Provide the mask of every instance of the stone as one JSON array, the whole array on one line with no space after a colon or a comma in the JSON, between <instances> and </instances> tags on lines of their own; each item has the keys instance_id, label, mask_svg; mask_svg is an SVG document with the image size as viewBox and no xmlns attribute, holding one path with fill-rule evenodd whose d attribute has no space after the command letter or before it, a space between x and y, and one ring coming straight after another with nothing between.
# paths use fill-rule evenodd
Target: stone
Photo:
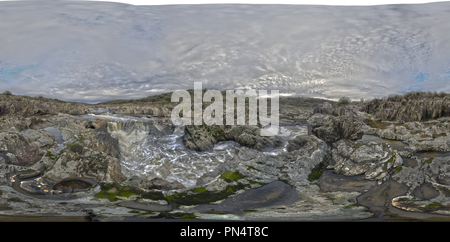
<instances>
[{"instance_id":1,"label":"stone","mask_svg":"<svg viewBox=\"0 0 450 242\"><path fill-rule=\"evenodd\" d=\"M122 173L119 159L104 153L99 153L87 147L77 144L79 146L83 149L83 152L74 152L68 147L63 149L58 153L51 154L56 158L53 159L49 156L45 156L42 160L46 170L43 177L58 180L71 177L90 178L97 180L95 181L119 182L123 181L127 178Z\"/></svg>"},{"instance_id":2,"label":"stone","mask_svg":"<svg viewBox=\"0 0 450 242\"><path fill-rule=\"evenodd\" d=\"M396 167L401 166L403 163L401 156L396 153L392 152L386 144L378 144L368 141L359 141L354 143L347 140L341 140L332 144L331 148L331 157L328 168L333 169L338 173L348 176L360 175L364 174L365 179L374 180L384 179L390 169Z\"/></svg>"},{"instance_id":3,"label":"stone","mask_svg":"<svg viewBox=\"0 0 450 242\"><path fill-rule=\"evenodd\" d=\"M325 141L329 143L335 142L341 139L345 139L354 140L361 139L364 133L362 129L363 123L351 116L339 116L337 117L329 115L315 114L308 119L308 134L312 134Z\"/></svg>"},{"instance_id":4,"label":"stone","mask_svg":"<svg viewBox=\"0 0 450 242\"><path fill-rule=\"evenodd\" d=\"M73 191L74 190L70 187L68 187L64 186L63 188L62 186L62 192L65 193L72 193Z\"/></svg>"},{"instance_id":5,"label":"stone","mask_svg":"<svg viewBox=\"0 0 450 242\"><path fill-rule=\"evenodd\" d=\"M119 206L146 211L155 212L166 212L172 210L172 206L170 205L165 205L150 203L145 203L133 201L126 201L116 204Z\"/></svg>"},{"instance_id":6,"label":"stone","mask_svg":"<svg viewBox=\"0 0 450 242\"><path fill-rule=\"evenodd\" d=\"M111 134L107 132L106 128L99 128L94 137L90 138L89 136L88 139L89 139L87 147L95 151L102 152L103 152L113 157L118 158L119 158L120 154L120 150L119 146L118 139L111 136Z\"/></svg>"},{"instance_id":7,"label":"stone","mask_svg":"<svg viewBox=\"0 0 450 242\"><path fill-rule=\"evenodd\" d=\"M39 147L50 146L54 144L55 138L50 132L43 130L38 129L38 130L31 129L27 129L19 133L28 141L28 143L37 147Z\"/></svg>"},{"instance_id":8,"label":"stone","mask_svg":"<svg viewBox=\"0 0 450 242\"><path fill-rule=\"evenodd\" d=\"M246 147L242 147L239 151L238 155L242 160L246 161L254 159L257 155L257 151L254 150Z\"/></svg>"},{"instance_id":9,"label":"stone","mask_svg":"<svg viewBox=\"0 0 450 242\"><path fill-rule=\"evenodd\" d=\"M368 190L377 185L376 181L365 180L363 175L353 176L346 176L338 174L334 174L331 170L326 170L323 174L318 181L318 183L321 192L334 192L338 191L347 192L364 192Z\"/></svg>"},{"instance_id":10,"label":"stone","mask_svg":"<svg viewBox=\"0 0 450 242\"><path fill-rule=\"evenodd\" d=\"M12 153L8 151L4 151L0 153L0 164L8 164L19 165L19 161L17 157Z\"/></svg>"},{"instance_id":11,"label":"stone","mask_svg":"<svg viewBox=\"0 0 450 242\"><path fill-rule=\"evenodd\" d=\"M436 197L440 194L437 190L428 184L427 183L423 183L423 184L415 188L411 193L411 195L416 197L420 199L428 200Z\"/></svg>"},{"instance_id":12,"label":"stone","mask_svg":"<svg viewBox=\"0 0 450 242\"><path fill-rule=\"evenodd\" d=\"M390 99L374 99L366 103L362 109L364 111L375 116L374 117L392 121L398 120L402 120L406 122L417 121L424 121L448 116L450 112L448 108L450 104L450 99L447 97L427 97L426 94L416 93L412 93L403 98L406 100L402 103L400 100Z\"/></svg>"},{"instance_id":13,"label":"stone","mask_svg":"<svg viewBox=\"0 0 450 242\"><path fill-rule=\"evenodd\" d=\"M315 109L314 107L313 113L316 114L314 113L328 114L332 114L333 110L333 109L332 105L328 102L323 102L325 103L319 104L317 105Z\"/></svg>"},{"instance_id":14,"label":"stone","mask_svg":"<svg viewBox=\"0 0 450 242\"><path fill-rule=\"evenodd\" d=\"M10 152L15 154L20 148L24 147L29 146L29 145L26 139L19 133L7 131L0 131L0 150L6 151L10 151Z\"/></svg>"},{"instance_id":15,"label":"stone","mask_svg":"<svg viewBox=\"0 0 450 242\"><path fill-rule=\"evenodd\" d=\"M375 187L367 192L362 194L356 198L358 204L368 207L373 210L384 210L390 205L393 198L398 196L405 195L409 188L405 185L397 182L393 180L388 180L380 185Z\"/></svg>"},{"instance_id":16,"label":"stone","mask_svg":"<svg viewBox=\"0 0 450 242\"><path fill-rule=\"evenodd\" d=\"M88 121L85 123L85 127L88 128L95 129L106 128L107 126L107 122L105 120L99 119L94 120L96 121Z\"/></svg>"},{"instance_id":17,"label":"stone","mask_svg":"<svg viewBox=\"0 0 450 242\"><path fill-rule=\"evenodd\" d=\"M214 145L221 141L234 141L244 146L258 150L263 150L267 148L280 146L283 142L281 137L275 136L261 136L261 128L255 126L247 125L239 126L235 125L231 126L215 125L210 126L188 125L185 128L185 134L183 137L183 142L188 149L200 151L207 151L213 149Z\"/></svg>"},{"instance_id":18,"label":"stone","mask_svg":"<svg viewBox=\"0 0 450 242\"><path fill-rule=\"evenodd\" d=\"M192 211L203 212L209 212L213 209L218 212L229 212L242 213L246 209L252 209L276 206L290 204L294 203L300 200L300 198L292 187L285 183L281 181L275 181L261 187L253 189L248 190L236 196L227 199L217 205L201 205L191 209Z\"/></svg>"},{"instance_id":19,"label":"stone","mask_svg":"<svg viewBox=\"0 0 450 242\"><path fill-rule=\"evenodd\" d=\"M289 141L287 146L286 148L288 152L293 152L297 155L306 155L310 156L313 152L319 148L320 143L318 139L314 136L302 136L300 135Z\"/></svg>"}]
</instances>

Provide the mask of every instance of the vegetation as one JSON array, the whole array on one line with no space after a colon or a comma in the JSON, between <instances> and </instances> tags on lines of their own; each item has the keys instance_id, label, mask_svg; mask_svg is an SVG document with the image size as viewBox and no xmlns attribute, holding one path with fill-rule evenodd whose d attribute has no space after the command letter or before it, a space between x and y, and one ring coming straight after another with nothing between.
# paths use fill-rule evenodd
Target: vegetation
<instances>
[{"instance_id":1,"label":"vegetation","mask_svg":"<svg viewBox=\"0 0 450 242\"><path fill-rule=\"evenodd\" d=\"M173 92L167 92L169 93L158 94L160 95L149 96L145 98L137 99L128 99L130 100L121 99L113 100L105 102L97 103L101 105L130 104L149 103L167 104L171 103L171 97ZM317 106L325 101L324 99L317 98L299 97L285 97L281 96L283 97L279 97L279 105L289 105L299 107L308 107L312 108ZM191 100L193 100L194 94L194 89L190 89L186 91L188 91L191 96ZM226 99L226 91L221 91L223 100L225 105ZM331 100L325 100L331 104L337 103ZM208 90L203 88L202 95ZM270 107L270 99L268 99L267 103ZM177 104L177 101L172 104Z\"/></svg>"},{"instance_id":2,"label":"vegetation","mask_svg":"<svg viewBox=\"0 0 450 242\"><path fill-rule=\"evenodd\" d=\"M357 204L351 204L343 207L346 209L350 209L355 207L359 207L359 205Z\"/></svg>"},{"instance_id":3,"label":"vegetation","mask_svg":"<svg viewBox=\"0 0 450 242\"><path fill-rule=\"evenodd\" d=\"M323 173L326 169L326 164L325 166L324 162L321 162L313 168L311 172L308 176L308 181L312 182L319 179L322 175Z\"/></svg>"},{"instance_id":4,"label":"vegetation","mask_svg":"<svg viewBox=\"0 0 450 242\"><path fill-rule=\"evenodd\" d=\"M433 202L433 203L426 205L425 207L429 208L433 208L440 207L443 205L437 202Z\"/></svg>"},{"instance_id":5,"label":"vegetation","mask_svg":"<svg viewBox=\"0 0 450 242\"><path fill-rule=\"evenodd\" d=\"M226 173L221 175L221 178L228 182L236 181L240 179L246 177L238 172L240 171L235 170L237 171Z\"/></svg>"},{"instance_id":6,"label":"vegetation","mask_svg":"<svg viewBox=\"0 0 450 242\"><path fill-rule=\"evenodd\" d=\"M99 198L105 198L111 201L118 201L118 200L117 196L122 197L128 197L133 195L137 195L141 198L156 200L166 200L162 192L146 192L142 191L137 188L129 186L119 186L118 184L114 183L100 183L101 189L102 190L98 193L94 195L94 197Z\"/></svg>"},{"instance_id":7,"label":"vegetation","mask_svg":"<svg viewBox=\"0 0 450 242\"><path fill-rule=\"evenodd\" d=\"M393 171L392 175L394 175L398 173L402 170L402 167L398 167Z\"/></svg>"},{"instance_id":8,"label":"vegetation","mask_svg":"<svg viewBox=\"0 0 450 242\"><path fill-rule=\"evenodd\" d=\"M61 101L61 100L45 98L41 96L39 97L33 97L17 95L9 94L5 92L3 95L0 95L0 116L9 115L18 115L26 117L32 116L38 114L55 114L59 113L80 114L80 111L89 106L90 104L71 102Z\"/></svg>"},{"instance_id":9,"label":"vegetation","mask_svg":"<svg viewBox=\"0 0 450 242\"><path fill-rule=\"evenodd\" d=\"M350 98L346 97L342 97L338 100L337 105L340 106L344 106L350 104L351 102Z\"/></svg>"}]
</instances>

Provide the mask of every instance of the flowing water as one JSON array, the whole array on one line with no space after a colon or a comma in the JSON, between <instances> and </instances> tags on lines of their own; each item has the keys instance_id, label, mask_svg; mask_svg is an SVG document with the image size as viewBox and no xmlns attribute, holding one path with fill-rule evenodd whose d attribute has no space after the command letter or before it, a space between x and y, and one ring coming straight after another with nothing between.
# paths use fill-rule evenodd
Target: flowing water
<instances>
[{"instance_id":1,"label":"flowing water","mask_svg":"<svg viewBox=\"0 0 450 242\"><path fill-rule=\"evenodd\" d=\"M136 117L124 116L112 114L102 114L100 115L90 114L81 116L89 120L94 120L98 118L103 119L108 121L108 131L114 137L118 138L121 155L122 172L128 177L136 176L143 177L150 179L158 177L171 181L178 181L187 187L194 186L198 178L205 173L211 171L222 163L227 159L232 158L232 152L237 152L241 146L237 143L233 141L222 141L217 143L211 151L201 152L189 150L183 145L182 138L184 134L184 126L177 126L171 134L161 136L155 135L150 135L149 132L157 118ZM264 154L276 155L286 150L287 140L294 138L298 135L307 135L306 127L302 126L289 126L280 128L280 135L286 139L285 144L281 147L265 151Z\"/></svg>"}]
</instances>

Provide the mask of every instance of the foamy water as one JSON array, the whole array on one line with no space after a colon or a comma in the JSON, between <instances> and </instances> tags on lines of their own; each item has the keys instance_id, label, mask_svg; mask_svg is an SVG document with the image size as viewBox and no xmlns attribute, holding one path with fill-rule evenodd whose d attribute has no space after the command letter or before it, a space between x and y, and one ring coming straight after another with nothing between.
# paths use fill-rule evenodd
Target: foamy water
<instances>
[{"instance_id":1,"label":"foamy water","mask_svg":"<svg viewBox=\"0 0 450 242\"><path fill-rule=\"evenodd\" d=\"M224 162L228 158L232 158L232 152L237 152L241 146L236 142L232 141L222 141L217 143L211 151L203 152L193 151L188 149L183 145L182 138L184 134L184 126L176 126L172 134L159 137L153 135L149 135L149 127L154 120L151 118L143 118L104 114L100 115L91 114L85 117L92 120L98 118L104 119L108 121L108 130L112 136L118 138L121 155L121 161L122 171L125 176L129 178L133 176L145 177L147 179L152 179L157 177L165 179L169 181L177 181L188 187L194 186L197 179L207 172L210 172ZM263 152L269 155L276 155L280 154L286 150L287 140L294 138L298 135L306 135L306 127L298 126L291 126L287 127L280 127L280 135L286 139L285 144L281 147Z\"/></svg>"}]
</instances>

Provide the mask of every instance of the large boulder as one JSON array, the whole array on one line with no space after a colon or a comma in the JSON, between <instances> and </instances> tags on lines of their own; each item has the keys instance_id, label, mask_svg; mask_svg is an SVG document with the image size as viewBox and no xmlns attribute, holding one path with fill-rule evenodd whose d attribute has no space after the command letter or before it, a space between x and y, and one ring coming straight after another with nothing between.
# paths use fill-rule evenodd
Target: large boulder
<instances>
[{"instance_id":1,"label":"large boulder","mask_svg":"<svg viewBox=\"0 0 450 242\"><path fill-rule=\"evenodd\" d=\"M211 150L218 141L234 141L244 146L256 149L257 150L263 150L269 147L278 147L283 143L282 138L275 136L261 136L261 127L247 125L241 126L221 126L215 125L209 126L189 125L185 127L185 135L183 136L183 140L186 147L193 150L202 151Z\"/></svg>"},{"instance_id":2,"label":"large boulder","mask_svg":"<svg viewBox=\"0 0 450 242\"><path fill-rule=\"evenodd\" d=\"M390 149L387 144L377 144L374 142L361 141L357 142L353 142L346 140L341 140L332 144L331 149L331 156L330 163L328 167L333 169L338 173L348 176L363 175L365 179L374 180L379 180L386 177L390 169L401 166L403 163L401 156L396 152Z\"/></svg>"},{"instance_id":3,"label":"large boulder","mask_svg":"<svg viewBox=\"0 0 450 242\"><path fill-rule=\"evenodd\" d=\"M118 158L120 157L120 150L118 140L117 138L111 136L111 134L107 132L106 128L99 128L93 137L92 134L88 135L85 139L87 144L87 147L95 151L102 152L103 152L113 157Z\"/></svg>"},{"instance_id":4,"label":"large boulder","mask_svg":"<svg viewBox=\"0 0 450 242\"><path fill-rule=\"evenodd\" d=\"M341 139L357 140L362 138L363 133L362 127L364 124L355 118L351 116L335 116L319 114L314 114L308 121L308 134L312 134L325 141L329 143L335 142Z\"/></svg>"},{"instance_id":5,"label":"large boulder","mask_svg":"<svg viewBox=\"0 0 450 242\"><path fill-rule=\"evenodd\" d=\"M43 130L42 130L27 129L19 133L28 141L28 143L37 147L39 147L50 146L54 144L55 138L50 132Z\"/></svg>"},{"instance_id":6,"label":"large boulder","mask_svg":"<svg viewBox=\"0 0 450 242\"><path fill-rule=\"evenodd\" d=\"M98 119L94 121L88 121L85 123L85 127L88 128L97 129L101 128L105 128L107 127L107 123L106 121L101 119Z\"/></svg>"},{"instance_id":7,"label":"large boulder","mask_svg":"<svg viewBox=\"0 0 450 242\"><path fill-rule=\"evenodd\" d=\"M300 135L289 141L287 147L286 146L287 151L292 153L292 154L297 156L306 155L306 154L310 156L315 150L319 149L320 143L319 139L317 139L317 137L309 135L310 136L302 136Z\"/></svg>"},{"instance_id":8,"label":"large boulder","mask_svg":"<svg viewBox=\"0 0 450 242\"><path fill-rule=\"evenodd\" d=\"M445 187L450 185L450 159L449 155L444 157L438 157L424 158L416 157L414 158L418 165L416 166L404 166L392 175L392 178L397 181L405 184L409 186L411 191L419 185L424 183L433 184L439 184Z\"/></svg>"},{"instance_id":9,"label":"large boulder","mask_svg":"<svg viewBox=\"0 0 450 242\"><path fill-rule=\"evenodd\" d=\"M7 131L0 131L0 150L3 151L8 151L15 154L21 148L29 146L29 144L27 140L19 133Z\"/></svg>"},{"instance_id":10,"label":"large boulder","mask_svg":"<svg viewBox=\"0 0 450 242\"><path fill-rule=\"evenodd\" d=\"M58 152L53 153L50 151L40 162L45 165L45 172L43 177L54 180L58 180L71 177L86 178L91 178L97 181L116 182L123 182L126 178L122 173L119 159L106 154L102 152L95 151L91 149L76 143L73 143Z\"/></svg>"},{"instance_id":11,"label":"large boulder","mask_svg":"<svg viewBox=\"0 0 450 242\"><path fill-rule=\"evenodd\" d=\"M333 110L334 110L332 106L329 102L325 102L321 104L318 104L314 110L313 111L314 115L315 113L328 114L333 114Z\"/></svg>"}]
</instances>

